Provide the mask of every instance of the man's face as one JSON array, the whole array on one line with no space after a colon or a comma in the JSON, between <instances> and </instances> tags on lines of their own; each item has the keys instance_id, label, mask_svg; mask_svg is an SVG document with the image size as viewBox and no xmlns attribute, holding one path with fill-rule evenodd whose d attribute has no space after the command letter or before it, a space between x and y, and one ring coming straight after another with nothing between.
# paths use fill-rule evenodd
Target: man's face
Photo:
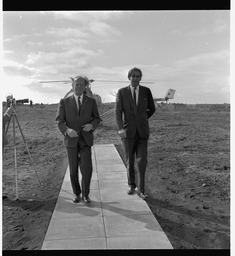
<instances>
[{"instance_id":1,"label":"man's face","mask_svg":"<svg viewBox=\"0 0 235 256\"><path fill-rule=\"evenodd\" d=\"M133 71L131 74L130 78L131 84L133 87L137 87L138 86L141 79L140 72L138 71Z\"/></svg>"},{"instance_id":2,"label":"man's face","mask_svg":"<svg viewBox=\"0 0 235 256\"><path fill-rule=\"evenodd\" d=\"M81 78L79 78L73 85L73 87L72 85L75 95L79 96L83 94L85 90L86 86L85 84L85 80Z\"/></svg>"}]
</instances>

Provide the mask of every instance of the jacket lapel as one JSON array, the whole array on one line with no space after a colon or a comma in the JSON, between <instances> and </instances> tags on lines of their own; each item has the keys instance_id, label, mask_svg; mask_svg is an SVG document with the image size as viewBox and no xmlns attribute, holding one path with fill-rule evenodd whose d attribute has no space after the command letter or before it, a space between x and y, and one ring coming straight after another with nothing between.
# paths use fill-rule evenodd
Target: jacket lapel
<instances>
[{"instance_id":1,"label":"jacket lapel","mask_svg":"<svg viewBox=\"0 0 235 256\"><path fill-rule=\"evenodd\" d=\"M83 98L81 107L80 116L84 108L85 110L86 106L86 105L89 100L89 97L84 94L83 93Z\"/></svg>"},{"instance_id":2,"label":"jacket lapel","mask_svg":"<svg viewBox=\"0 0 235 256\"><path fill-rule=\"evenodd\" d=\"M137 110L138 110L140 106L143 101L143 97L142 86L139 85L139 92L138 99Z\"/></svg>"},{"instance_id":3,"label":"jacket lapel","mask_svg":"<svg viewBox=\"0 0 235 256\"><path fill-rule=\"evenodd\" d=\"M78 112L77 104L75 98L75 97L76 96L72 95L70 97L70 102L72 106L75 110L78 114Z\"/></svg>"}]
</instances>

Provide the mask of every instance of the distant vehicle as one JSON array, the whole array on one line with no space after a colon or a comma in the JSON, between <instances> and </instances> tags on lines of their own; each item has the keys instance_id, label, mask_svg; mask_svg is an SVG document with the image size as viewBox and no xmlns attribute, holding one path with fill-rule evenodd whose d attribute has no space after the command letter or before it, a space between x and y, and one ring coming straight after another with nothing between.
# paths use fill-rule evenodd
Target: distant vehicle
<instances>
[{"instance_id":1,"label":"distant vehicle","mask_svg":"<svg viewBox=\"0 0 235 256\"><path fill-rule=\"evenodd\" d=\"M173 99L175 94L176 90L172 89L168 89L165 97L163 98L154 98L155 102L156 102L156 106L160 108L166 108L170 110L171 111L175 110L174 109L174 105L168 102L171 99ZM161 101L161 103L158 103L158 101Z\"/></svg>"},{"instance_id":2,"label":"distant vehicle","mask_svg":"<svg viewBox=\"0 0 235 256\"><path fill-rule=\"evenodd\" d=\"M16 104L22 104L23 105L25 103L29 103L29 99L18 99L20 100L16 100Z\"/></svg>"},{"instance_id":3,"label":"distant vehicle","mask_svg":"<svg viewBox=\"0 0 235 256\"><path fill-rule=\"evenodd\" d=\"M6 101L7 99L6 103L4 100L3 105L9 107L11 105L24 105L24 103L29 103L29 99L23 99L15 100L15 99L12 94L7 94L6 97Z\"/></svg>"}]
</instances>

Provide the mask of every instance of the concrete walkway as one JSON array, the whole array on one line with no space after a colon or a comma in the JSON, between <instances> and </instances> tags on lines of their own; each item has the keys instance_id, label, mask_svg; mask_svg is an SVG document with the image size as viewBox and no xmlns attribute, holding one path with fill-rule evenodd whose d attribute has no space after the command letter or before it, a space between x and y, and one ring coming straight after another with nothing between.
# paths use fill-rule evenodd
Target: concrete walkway
<instances>
[{"instance_id":1,"label":"concrete walkway","mask_svg":"<svg viewBox=\"0 0 235 256\"><path fill-rule=\"evenodd\" d=\"M82 201L77 204L72 203L73 196L69 176L69 169L67 169L62 186L44 241L42 246L42 250L50 250L93 249L174 249L152 213L145 201L141 199L136 195L127 195L127 179L125 167L113 143L103 145L94 145L92 149L93 173L91 184L91 193L90 191L91 204L86 204Z\"/></svg>"}]
</instances>

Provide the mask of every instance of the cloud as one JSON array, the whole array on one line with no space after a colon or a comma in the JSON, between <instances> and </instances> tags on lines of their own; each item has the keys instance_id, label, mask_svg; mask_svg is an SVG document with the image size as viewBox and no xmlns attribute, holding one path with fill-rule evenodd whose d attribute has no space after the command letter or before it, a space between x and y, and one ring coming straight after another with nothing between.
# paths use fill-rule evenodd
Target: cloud
<instances>
[{"instance_id":1,"label":"cloud","mask_svg":"<svg viewBox=\"0 0 235 256\"><path fill-rule=\"evenodd\" d=\"M121 32L113 27L107 24L108 23L100 22L93 22L95 23L90 23L89 27L89 31L92 33L93 33L103 36L117 35L121 35Z\"/></svg>"},{"instance_id":2,"label":"cloud","mask_svg":"<svg viewBox=\"0 0 235 256\"><path fill-rule=\"evenodd\" d=\"M47 29L46 34L48 34L54 36L60 37L73 38L86 38L90 35L83 28L75 27L77 28L65 27L60 28L54 27L50 27L52 28Z\"/></svg>"},{"instance_id":3,"label":"cloud","mask_svg":"<svg viewBox=\"0 0 235 256\"><path fill-rule=\"evenodd\" d=\"M167 66L163 65L156 64L152 65L139 65L143 70L144 77L148 77L149 80L164 81L184 81L196 79L203 79L207 77L215 77L220 76L229 77L229 61L230 55L228 50L222 50L217 52L205 53L196 55L186 58L178 60L172 62L167 64Z\"/></svg>"},{"instance_id":4,"label":"cloud","mask_svg":"<svg viewBox=\"0 0 235 256\"><path fill-rule=\"evenodd\" d=\"M26 44L30 39L32 40L36 40L38 41L41 36L42 39L45 38L45 32L41 33L37 32L31 33L33 32L29 32L29 34L23 33L19 34L15 34L10 37L5 38L4 36L3 43L3 44L14 43L21 43L25 41Z\"/></svg>"},{"instance_id":5,"label":"cloud","mask_svg":"<svg viewBox=\"0 0 235 256\"><path fill-rule=\"evenodd\" d=\"M12 50L3 50L3 55L12 54L15 52Z\"/></svg>"},{"instance_id":6,"label":"cloud","mask_svg":"<svg viewBox=\"0 0 235 256\"><path fill-rule=\"evenodd\" d=\"M186 30L182 28L175 28L171 30L171 34L175 36L186 37L191 37L193 38L198 37L218 35L224 33L224 32L229 33L230 29L229 22L229 16L225 13L221 13L221 18L219 15L215 16L213 14L213 18L214 19L210 20L210 16L207 17L204 23L202 21L198 23L192 23L192 25L191 30ZM227 15L225 16L223 18L223 15Z\"/></svg>"},{"instance_id":7,"label":"cloud","mask_svg":"<svg viewBox=\"0 0 235 256\"><path fill-rule=\"evenodd\" d=\"M52 52L39 52L35 53L33 52L27 55L26 60L26 65L35 67L34 79L40 80L63 80L67 79L72 76L74 76L80 73L85 74L91 74L91 70L93 70L93 66L91 62L94 58L101 56L105 53L101 50L93 51L79 47L75 47L59 52L56 51Z\"/></svg>"},{"instance_id":8,"label":"cloud","mask_svg":"<svg viewBox=\"0 0 235 256\"><path fill-rule=\"evenodd\" d=\"M188 67L194 65L200 65L204 64L211 65L216 61L224 61L224 60L228 63L230 54L228 50L222 50L220 51L208 53L199 54L182 60L178 60L173 63L177 66L181 66Z\"/></svg>"},{"instance_id":9,"label":"cloud","mask_svg":"<svg viewBox=\"0 0 235 256\"><path fill-rule=\"evenodd\" d=\"M87 40L83 39L69 38L65 38L65 39L54 41L50 43L48 43L48 46L57 47L63 47L61 48L59 49L64 49L71 48L71 45L79 45L87 43Z\"/></svg>"},{"instance_id":10,"label":"cloud","mask_svg":"<svg viewBox=\"0 0 235 256\"><path fill-rule=\"evenodd\" d=\"M25 45L29 46L32 47L30 46L35 47L41 47L45 46L45 43L44 42L34 41L29 41L25 42Z\"/></svg>"},{"instance_id":11,"label":"cloud","mask_svg":"<svg viewBox=\"0 0 235 256\"><path fill-rule=\"evenodd\" d=\"M35 73L35 68L27 66L28 65L21 64L17 62L10 60L4 60L3 63L3 71L7 74L16 76L18 75L22 76L26 76L26 77L31 75Z\"/></svg>"},{"instance_id":12,"label":"cloud","mask_svg":"<svg viewBox=\"0 0 235 256\"><path fill-rule=\"evenodd\" d=\"M109 37L113 35L121 35L120 30L110 25L110 21L122 18L125 12L119 11L82 11L78 12L74 11L65 12L53 12L55 19L60 19L72 21L77 22L78 26L75 28L71 28L69 29L63 28L59 30L57 28L56 31L58 32L61 30L63 31L62 33L57 33L58 37L60 35L69 35L73 36L82 37L93 36L94 33L99 36ZM51 34L54 31L50 31ZM130 13L132 12L127 12Z\"/></svg>"},{"instance_id":13,"label":"cloud","mask_svg":"<svg viewBox=\"0 0 235 256\"><path fill-rule=\"evenodd\" d=\"M91 23L99 21L106 21L112 19L120 19L127 12L119 11L61 11L57 12L52 12L56 20L57 19L61 19L75 21L82 24ZM129 12L127 13L131 13L133 12Z\"/></svg>"},{"instance_id":14,"label":"cloud","mask_svg":"<svg viewBox=\"0 0 235 256\"><path fill-rule=\"evenodd\" d=\"M215 52L207 53L195 55L188 58L175 61L166 65L161 65L157 64L151 65L135 65L143 71L143 80L153 81L154 85L146 85L151 88L152 92L155 97L161 97L165 95L167 89L171 88L176 90L177 93L174 102L183 103L220 103L229 102L229 50L223 50ZM126 72L131 67L125 66Z\"/></svg>"},{"instance_id":15,"label":"cloud","mask_svg":"<svg viewBox=\"0 0 235 256\"><path fill-rule=\"evenodd\" d=\"M27 64L49 64L66 63L70 63L72 64L77 63L82 60L89 59L87 58L99 56L103 54L103 50L98 50L97 52L90 50L84 49L80 47L73 47L75 48L71 48L68 50L60 52L42 52L32 53L28 54L26 61Z\"/></svg>"},{"instance_id":16,"label":"cloud","mask_svg":"<svg viewBox=\"0 0 235 256\"><path fill-rule=\"evenodd\" d=\"M182 101L191 98L192 102L196 96L200 99L209 99L208 95L214 95L215 90L220 95L229 95L229 51L222 51L200 54L194 54L198 51L211 51L222 47L219 40L223 43L227 38L220 34L228 28L228 19L226 25L223 16L213 16L208 20L207 16L203 16L204 20L198 16L194 19L184 19L182 23L175 22L171 22L170 15L164 15L166 22L159 23L164 31L164 35L168 35L169 29L175 29L175 35L186 36L180 41L181 45L179 51L183 48L183 44L189 45L187 40L189 36L192 44L191 52L194 56L184 58L190 52L186 51L179 52L181 59L170 62L177 54L168 59L171 54L162 45L162 49L156 44L155 48L165 52L165 58L163 62L157 58L149 60L147 55L143 56L146 50L151 46L153 55L157 53L152 45L155 41L154 33L150 33L151 29L144 31L149 33L146 41L142 40L142 29L138 35L140 44L135 43L136 36L134 28L142 28L151 16L147 16L143 19L142 15L130 17L129 14L135 12L95 11L83 11L75 12L68 11L64 12L41 12L45 17L35 16L38 20L34 19L34 23L23 24L14 22L6 30L4 42L5 52L3 57L13 60L5 65L4 72L10 76L16 76L22 85L20 75L25 76L29 81L24 83L24 87L39 93L45 92L44 96L52 97L51 91L56 95L62 95L66 93L65 84L46 84L30 85L30 80L35 79L40 80L65 80L72 76L85 73L90 78L97 80L113 80L128 81L127 72L134 66L140 67L143 72L143 80L155 81L155 85L147 85L152 89L155 96L159 97L164 96L169 87L177 90L177 100ZM126 85L126 83L108 83L95 81L92 88L104 98L110 98L109 92ZM196 38L191 36L209 35L213 40L206 40L210 37ZM211 47L196 48L207 41ZM175 45L175 51L178 51L177 36L172 41ZM157 21L153 18L151 25L155 29ZM126 32L131 37L121 36ZM137 51L133 51L133 46L138 47ZM125 20L127 12L129 19ZM116 43L106 43L112 40ZM140 63L147 63L150 65L144 65Z\"/></svg>"}]
</instances>

